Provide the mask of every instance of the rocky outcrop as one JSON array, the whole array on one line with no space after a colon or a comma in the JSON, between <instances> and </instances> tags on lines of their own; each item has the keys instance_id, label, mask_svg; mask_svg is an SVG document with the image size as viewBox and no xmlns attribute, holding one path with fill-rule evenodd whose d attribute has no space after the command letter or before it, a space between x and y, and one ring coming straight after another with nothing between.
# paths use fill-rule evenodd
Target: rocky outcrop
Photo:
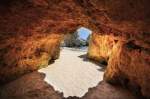
<instances>
[{"instance_id":1,"label":"rocky outcrop","mask_svg":"<svg viewBox=\"0 0 150 99\"><path fill-rule=\"evenodd\" d=\"M120 84L125 87L129 88L131 90L137 95L142 96L149 97L150 87L149 83L150 79L149 75L150 71L149 67L150 65L150 44L149 46L148 42L143 42L136 40L125 39L122 37L118 37L114 35L103 35L96 33L98 34L93 33L90 44L89 48L88 55L89 58L100 62L103 61L107 61L108 65L105 72L104 76L104 80L105 80L113 84Z\"/></svg>"},{"instance_id":2,"label":"rocky outcrop","mask_svg":"<svg viewBox=\"0 0 150 99\"><path fill-rule=\"evenodd\" d=\"M79 36L78 32L74 32L76 33L71 33L73 34L69 33L65 34L61 43L61 46L68 47L81 47L89 45L88 44L88 40L81 39Z\"/></svg>"},{"instance_id":3,"label":"rocky outcrop","mask_svg":"<svg viewBox=\"0 0 150 99\"><path fill-rule=\"evenodd\" d=\"M77 32L73 33L72 34L70 33L65 34L62 42L62 46L67 47L76 47L78 42L76 41L78 41L78 37L79 37Z\"/></svg>"},{"instance_id":4,"label":"rocky outcrop","mask_svg":"<svg viewBox=\"0 0 150 99\"><path fill-rule=\"evenodd\" d=\"M103 35L96 33L98 34L93 33L90 44L88 53L88 57L92 59L100 62L103 61L107 61L108 63L108 65L105 72L104 79L105 80L113 84L120 84L123 86L128 88L140 96L150 97L149 95L150 90L150 86L149 83L150 79L149 75L150 71L149 67L150 65L150 44L149 46L148 42L143 42L136 40L125 39L122 37L118 37L114 35Z\"/></svg>"},{"instance_id":5,"label":"rocky outcrop","mask_svg":"<svg viewBox=\"0 0 150 99\"><path fill-rule=\"evenodd\" d=\"M21 96L21 99L65 99L63 93L59 93L61 92L55 90L52 86L44 81L45 77L46 76L42 73L34 72L27 74L21 77L16 80L9 83L5 85L1 88L0 89L0 98L3 99L20 99ZM67 99L103 99L137 99L136 97L132 95L129 91L123 88L110 85L109 83L103 81L98 84L97 87L91 88L89 90L84 97L81 98L77 97L68 97ZM17 88L17 92L16 90Z\"/></svg>"},{"instance_id":6,"label":"rocky outcrop","mask_svg":"<svg viewBox=\"0 0 150 99\"><path fill-rule=\"evenodd\" d=\"M133 91L137 93L141 93L145 96L149 97L150 88L149 83L150 79L149 75L150 71L149 67L150 65L150 50L146 48L141 47L140 45L136 45L133 41L128 42L124 42L120 41L114 46L111 57L108 62L108 67L106 70L104 79L110 82L116 84L120 82L123 86L127 86L128 87Z\"/></svg>"},{"instance_id":7,"label":"rocky outcrop","mask_svg":"<svg viewBox=\"0 0 150 99\"><path fill-rule=\"evenodd\" d=\"M60 39L61 41L60 35L55 34L51 34L49 35L42 35L44 36L38 35L34 35L30 37L26 37L22 36L9 38L6 39L1 42L0 47L0 79L1 83L15 78L23 74L46 66L53 60L58 58L59 54L59 45Z\"/></svg>"},{"instance_id":8,"label":"rocky outcrop","mask_svg":"<svg viewBox=\"0 0 150 99\"><path fill-rule=\"evenodd\" d=\"M47 5L44 5L46 1L34 0L12 0L14 1L8 0L1 0L0 3L0 83L2 83L7 82L20 76L24 74L38 69L46 66L53 60L58 58L59 54L59 47L62 36L61 32L64 33L63 29L65 29L65 27L69 27L70 25L74 25L72 21L68 23L65 20L54 22L54 20L57 20L57 16L53 15L55 11L50 14L48 14L49 10ZM60 27L55 28L58 23ZM70 30L72 30L71 27Z\"/></svg>"},{"instance_id":9,"label":"rocky outcrop","mask_svg":"<svg viewBox=\"0 0 150 99\"><path fill-rule=\"evenodd\" d=\"M94 54L88 53L92 57L96 57L102 57L106 60L108 60L108 67L105 74L105 80L112 82L122 83L126 78L131 88L137 90L141 90L137 93L141 92L145 96L150 97L149 85L148 82L150 82L150 73L149 69L150 63L149 55L150 43L149 39L150 37L150 0L108 0L110 1L102 0L1 0L0 3L0 82L4 82L14 78L27 72L35 70L40 67L46 64L47 65L49 60L54 59L58 56L60 41L62 37L62 34L68 33L72 33L81 26L87 27L91 29L94 33L97 33L101 36L93 36L90 51ZM132 84L136 84L137 88ZM123 85L127 85L125 82ZM98 55L94 53L99 53Z\"/></svg>"},{"instance_id":10,"label":"rocky outcrop","mask_svg":"<svg viewBox=\"0 0 150 99\"><path fill-rule=\"evenodd\" d=\"M94 4L96 5L100 5L102 6L97 6L97 9L104 8L103 10L105 14L105 16L99 18L96 16L94 17L95 19L100 21L101 23L100 25L96 20L95 22L99 28L100 32L92 35L92 39L90 45L89 51L88 53L89 57L99 61L108 59L108 66L105 73L104 80L114 84L120 84L129 88L135 93L138 94L148 97L150 97L150 86L148 83L150 80L149 69L148 69L150 65L150 45L149 41L150 35L149 27L150 19L148 16L150 12L146 3L150 2L148 0L136 1L125 1L127 0L119 1L120 0L115 1L111 0L107 2L94 0L93 2L98 2ZM142 14L137 11L142 11L143 13ZM106 47L106 50L101 49ZM145 12L144 9L148 9Z\"/></svg>"},{"instance_id":11,"label":"rocky outcrop","mask_svg":"<svg viewBox=\"0 0 150 99\"><path fill-rule=\"evenodd\" d=\"M97 33L93 33L91 38L90 41L88 52L88 57L92 59L100 62L107 61L108 61L110 54L111 56L113 45L114 47L115 41L115 40L113 36L111 35L101 35Z\"/></svg>"}]
</instances>

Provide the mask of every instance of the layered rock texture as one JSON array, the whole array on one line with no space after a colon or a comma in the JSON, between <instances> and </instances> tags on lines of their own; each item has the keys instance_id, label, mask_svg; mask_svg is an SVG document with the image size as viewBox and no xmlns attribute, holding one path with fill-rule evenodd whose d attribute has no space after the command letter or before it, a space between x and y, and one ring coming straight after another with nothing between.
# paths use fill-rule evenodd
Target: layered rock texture
<instances>
[{"instance_id":1,"label":"layered rock texture","mask_svg":"<svg viewBox=\"0 0 150 99\"><path fill-rule=\"evenodd\" d=\"M91 38L90 41L88 52L88 57L96 61L102 61L100 62L104 61L108 61L109 57L111 54L112 53L112 49L115 43L114 37L110 35L101 35L97 33L93 33Z\"/></svg>"},{"instance_id":2,"label":"layered rock texture","mask_svg":"<svg viewBox=\"0 0 150 99\"><path fill-rule=\"evenodd\" d=\"M1 0L0 3L0 83L8 81L30 71L33 71L44 66L48 64L50 60L56 59L59 55L59 46L62 38L65 33L72 33L81 26L88 27L94 32L90 45L89 55L93 58L99 61L102 59L108 60L108 66L105 75L104 79L112 83L119 83L127 86L131 86L130 88L144 96L150 97L150 86L148 82L150 82L150 27L150 1L148 0L93 0Z\"/></svg>"},{"instance_id":3,"label":"layered rock texture","mask_svg":"<svg viewBox=\"0 0 150 99\"><path fill-rule=\"evenodd\" d=\"M118 84L116 83L120 82L124 87L124 85L128 86L132 90L137 93L141 93L145 96L149 96L150 88L149 83L148 83L150 80L149 76L150 70L149 68L150 64L149 65L150 55L149 50L138 45L136 45L132 42L125 43L125 42L120 41L114 46L111 57L108 62L108 67L106 70L104 79L105 78L107 81Z\"/></svg>"}]
</instances>

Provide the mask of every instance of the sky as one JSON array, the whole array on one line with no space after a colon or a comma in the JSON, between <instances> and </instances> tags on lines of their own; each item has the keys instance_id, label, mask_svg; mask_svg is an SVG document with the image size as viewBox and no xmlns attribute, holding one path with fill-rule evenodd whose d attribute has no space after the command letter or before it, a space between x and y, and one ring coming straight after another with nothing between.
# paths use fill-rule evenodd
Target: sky
<instances>
[{"instance_id":1,"label":"sky","mask_svg":"<svg viewBox=\"0 0 150 99\"><path fill-rule=\"evenodd\" d=\"M79 35L79 38L86 40L87 40L88 36L93 32L89 29L84 27L82 27L77 30L77 31Z\"/></svg>"}]
</instances>

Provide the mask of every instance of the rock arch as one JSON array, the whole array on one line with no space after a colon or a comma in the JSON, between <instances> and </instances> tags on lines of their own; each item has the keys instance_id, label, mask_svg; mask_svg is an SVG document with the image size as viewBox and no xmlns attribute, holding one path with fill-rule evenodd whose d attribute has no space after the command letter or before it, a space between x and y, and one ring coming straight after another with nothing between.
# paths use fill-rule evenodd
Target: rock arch
<instances>
[{"instance_id":1,"label":"rock arch","mask_svg":"<svg viewBox=\"0 0 150 99\"><path fill-rule=\"evenodd\" d=\"M126 0L108 0L110 1L102 0L38 0L1 0L0 3L0 68L0 82L3 83L10 80L15 78L25 73L36 70L44 66L52 59L58 58L59 48L60 42L63 34L74 31L77 27L82 26L88 27L92 29L96 35L100 35L103 37L96 38L98 41L102 39L112 39L113 43L112 47L107 50L112 53L107 55L109 58L108 63L108 67L106 71L104 79L110 82L116 83L120 83L124 82L124 79L128 79L128 85L138 89L141 94L149 98L150 88L149 84L150 78L150 71L149 67L150 63L150 58L149 54L150 50L149 40L150 36L150 6L149 8L150 0L134 0L130 1ZM99 53L98 57L102 55ZM127 85L127 84L123 83L123 85ZM99 52L104 52L100 50ZM93 39L95 38L93 35ZM133 85L136 84L136 86Z\"/></svg>"}]
</instances>

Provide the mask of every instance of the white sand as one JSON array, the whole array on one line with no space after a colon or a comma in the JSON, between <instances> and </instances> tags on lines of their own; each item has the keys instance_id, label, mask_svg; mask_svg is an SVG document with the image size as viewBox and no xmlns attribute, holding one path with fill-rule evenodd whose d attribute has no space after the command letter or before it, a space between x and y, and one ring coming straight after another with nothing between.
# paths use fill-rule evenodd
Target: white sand
<instances>
[{"instance_id":1,"label":"white sand","mask_svg":"<svg viewBox=\"0 0 150 99\"><path fill-rule=\"evenodd\" d=\"M87 61L83 61L83 59L79 57L78 56L86 54L86 51L75 51L68 49L70 48L65 48L61 51L60 58L57 60L56 60L54 64L50 65L47 67L39 70L39 72L45 73L46 74L45 81L50 84L50 85L54 87L54 89L60 92L63 92L64 96L64 97L75 96L80 97L84 96L87 91L88 93L88 89L94 87L101 81L102 81L103 77L103 72L99 71L98 69L102 68L92 63Z\"/></svg>"}]
</instances>

